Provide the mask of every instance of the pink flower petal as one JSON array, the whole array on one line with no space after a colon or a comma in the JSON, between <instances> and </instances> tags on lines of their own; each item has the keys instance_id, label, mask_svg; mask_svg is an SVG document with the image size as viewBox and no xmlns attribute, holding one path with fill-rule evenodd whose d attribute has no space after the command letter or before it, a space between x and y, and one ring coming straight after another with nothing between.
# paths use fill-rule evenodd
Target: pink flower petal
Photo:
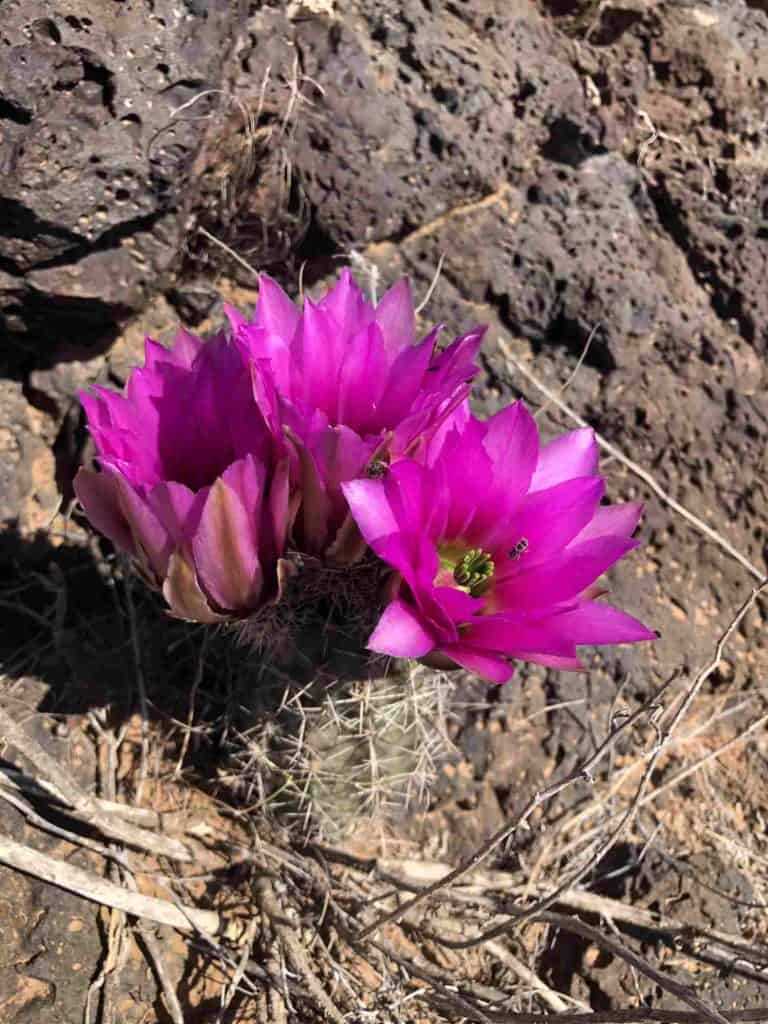
<instances>
[{"instance_id":1,"label":"pink flower petal","mask_svg":"<svg viewBox=\"0 0 768 1024\"><path fill-rule=\"evenodd\" d=\"M263 327L243 322L233 336L235 346L239 352L243 363L247 365L253 362L258 368L258 372L268 378L270 386L279 389L285 399L295 398L293 385L294 377L294 354L292 353L291 342Z\"/></svg>"},{"instance_id":2,"label":"pink flower petal","mask_svg":"<svg viewBox=\"0 0 768 1024\"><path fill-rule=\"evenodd\" d=\"M185 369L189 369L199 354L204 342L198 337L182 328L177 333L170 348L161 345L149 337L145 338L145 367L150 370L156 371L164 365L168 364Z\"/></svg>"},{"instance_id":3,"label":"pink flower petal","mask_svg":"<svg viewBox=\"0 0 768 1024\"><path fill-rule=\"evenodd\" d=\"M168 533L175 545L180 546L190 541L198 523L205 495L197 494L183 485L175 482L161 482L152 489L147 496L147 504Z\"/></svg>"},{"instance_id":4,"label":"pink flower petal","mask_svg":"<svg viewBox=\"0 0 768 1024\"><path fill-rule=\"evenodd\" d=\"M284 291L272 278L262 273L259 277L259 287L258 300L254 315L254 324L259 327L263 327L269 332L286 342L290 342L293 338L298 326L300 317L296 308Z\"/></svg>"},{"instance_id":5,"label":"pink flower petal","mask_svg":"<svg viewBox=\"0 0 768 1024\"><path fill-rule=\"evenodd\" d=\"M444 445L451 434L455 432L460 435L467 427L472 418L469 402L464 400L446 417L437 429L433 431L425 447L423 462L430 467L435 464Z\"/></svg>"},{"instance_id":6,"label":"pink flower petal","mask_svg":"<svg viewBox=\"0 0 768 1024\"><path fill-rule=\"evenodd\" d=\"M134 551L147 570L153 573L159 582L167 572L168 560L174 546L173 540L168 531L150 508L146 499L137 493L128 481L118 474L114 474L114 480L119 503L132 534Z\"/></svg>"},{"instance_id":7,"label":"pink flower petal","mask_svg":"<svg viewBox=\"0 0 768 1024\"><path fill-rule=\"evenodd\" d=\"M302 494L302 504L299 519L299 524L304 547L307 553L318 554L322 553L328 540L329 528L332 506L314 455L308 448L304 441L285 426L284 431L297 453L300 470L300 487Z\"/></svg>"},{"instance_id":8,"label":"pink flower petal","mask_svg":"<svg viewBox=\"0 0 768 1024\"><path fill-rule=\"evenodd\" d=\"M468 646L460 645L453 645L441 650L458 665L494 683L501 684L508 682L514 674L514 667L505 659Z\"/></svg>"},{"instance_id":9,"label":"pink flower petal","mask_svg":"<svg viewBox=\"0 0 768 1024\"><path fill-rule=\"evenodd\" d=\"M633 534L643 513L643 504L638 502L606 506L599 508L592 519L573 540L572 545L588 540L611 536L630 538Z\"/></svg>"},{"instance_id":10,"label":"pink flower petal","mask_svg":"<svg viewBox=\"0 0 768 1024\"><path fill-rule=\"evenodd\" d=\"M318 308L331 317L335 324L335 334L348 338L359 333L373 320L374 312L372 305L366 301L364 294L356 283L349 269L344 268L336 285L328 291L318 304Z\"/></svg>"},{"instance_id":11,"label":"pink flower petal","mask_svg":"<svg viewBox=\"0 0 768 1024\"><path fill-rule=\"evenodd\" d=\"M417 538L408 537L400 532L375 538L371 543L371 547L380 559L397 570L409 585L417 592L417 596L421 598L420 582L431 592L431 581L428 573L423 574L423 580L419 580L419 553L418 549L419 542Z\"/></svg>"},{"instance_id":12,"label":"pink flower petal","mask_svg":"<svg viewBox=\"0 0 768 1024\"><path fill-rule=\"evenodd\" d=\"M228 303L223 303L223 310L230 324L233 337L235 341L244 329L250 327L250 323L246 317L238 310Z\"/></svg>"},{"instance_id":13,"label":"pink flower petal","mask_svg":"<svg viewBox=\"0 0 768 1024\"><path fill-rule=\"evenodd\" d=\"M456 623L478 622L483 620L478 617L486 603L480 598L476 598L454 587L435 587L434 596L450 618Z\"/></svg>"},{"instance_id":14,"label":"pink flower petal","mask_svg":"<svg viewBox=\"0 0 768 1024\"><path fill-rule=\"evenodd\" d=\"M388 375L386 387L379 401L379 415L382 425L395 428L410 411L417 396L423 389L425 375L432 359L437 333L437 328L426 339L417 345L406 348L395 354ZM382 340L382 353L388 357Z\"/></svg>"},{"instance_id":15,"label":"pink flower petal","mask_svg":"<svg viewBox=\"0 0 768 1024\"><path fill-rule=\"evenodd\" d=\"M416 536L421 533L432 506L433 496L426 469L411 460L402 460L392 465L384 479L384 490L399 530L407 535Z\"/></svg>"},{"instance_id":16,"label":"pink flower petal","mask_svg":"<svg viewBox=\"0 0 768 1024\"><path fill-rule=\"evenodd\" d=\"M578 656L564 657L534 652L521 652L519 656L521 660L523 660L556 670L569 671L585 671L586 667Z\"/></svg>"},{"instance_id":17,"label":"pink flower petal","mask_svg":"<svg viewBox=\"0 0 768 1024\"><path fill-rule=\"evenodd\" d=\"M241 496L255 491L257 487L257 472L252 464L230 468L229 481L219 478L209 489L198 527L192 543L192 551L198 578L205 592L220 611L243 614L255 606L261 591L263 578L258 553L258 527L254 505L244 506Z\"/></svg>"},{"instance_id":18,"label":"pink flower petal","mask_svg":"<svg viewBox=\"0 0 768 1024\"><path fill-rule=\"evenodd\" d=\"M135 554L134 541L130 526L120 503L115 477L111 472L98 473L81 467L75 478L73 486L75 493L93 526L107 537L120 549L130 554Z\"/></svg>"},{"instance_id":19,"label":"pink flower petal","mask_svg":"<svg viewBox=\"0 0 768 1024\"><path fill-rule=\"evenodd\" d=\"M389 289L378 303L375 312L376 321L382 331L385 348L391 364L399 353L411 347L414 341L415 317L410 284L407 278L402 278Z\"/></svg>"},{"instance_id":20,"label":"pink flower petal","mask_svg":"<svg viewBox=\"0 0 768 1024\"><path fill-rule=\"evenodd\" d=\"M530 489L532 492L553 486L569 478L596 474L599 457L599 449L592 428L586 427L565 434L550 442L541 449Z\"/></svg>"},{"instance_id":21,"label":"pink flower petal","mask_svg":"<svg viewBox=\"0 0 768 1024\"><path fill-rule=\"evenodd\" d=\"M434 646L433 638L413 610L401 600L395 600L387 606L368 642L368 647L372 650L395 657L419 657L428 653Z\"/></svg>"},{"instance_id":22,"label":"pink flower petal","mask_svg":"<svg viewBox=\"0 0 768 1024\"><path fill-rule=\"evenodd\" d=\"M425 382L428 391L448 393L460 384L470 382L479 373L479 366L475 363L486 329L483 325L475 328L458 338L443 350L434 358Z\"/></svg>"},{"instance_id":23,"label":"pink flower petal","mask_svg":"<svg viewBox=\"0 0 768 1024\"><path fill-rule=\"evenodd\" d=\"M599 645L648 641L657 639L657 634L645 626L638 620L613 606L593 601L581 601L576 608L559 616L552 620L565 634L570 636L576 644Z\"/></svg>"},{"instance_id":24,"label":"pink flower petal","mask_svg":"<svg viewBox=\"0 0 768 1024\"><path fill-rule=\"evenodd\" d=\"M225 618L211 609L195 577L194 570L184 553L176 552L170 557L167 575L163 585L163 594L173 615L178 618L209 624L217 624Z\"/></svg>"},{"instance_id":25,"label":"pink flower petal","mask_svg":"<svg viewBox=\"0 0 768 1024\"><path fill-rule=\"evenodd\" d=\"M503 489L507 509L528 492L536 465L539 451L538 430L535 421L522 402L518 401L495 415L486 424L484 447L493 464L497 478L497 490Z\"/></svg>"},{"instance_id":26,"label":"pink flower petal","mask_svg":"<svg viewBox=\"0 0 768 1024\"><path fill-rule=\"evenodd\" d=\"M569 599L582 592L617 561L636 545L633 541L620 538L607 537L589 541L570 547L526 571L522 571L498 584L494 593L495 607L499 610L520 607L538 608Z\"/></svg>"},{"instance_id":27,"label":"pink flower petal","mask_svg":"<svg viewBox=\"0 0 768 1024\"><path fill-rule=\"evenodd\" d=\"M338 490L342 482L352 479L363 473L379 444L378 439L372 438L363 439L347 426L339 425L326 427L312 438L312 448L315 453L324 478L332 488Z\"/></svg>"},{"instance_id":28,"label":"pink flower petal","mask_svg":"<svg viewBox=\"0 0 768 1024\"><path fill-rule=\"evenodd\" d=\"M356 523L366 541L371 545L380 538L397 532L398 526L387 498L382 480L359 479L346 482L340 485Z\"/></svg>"},{"instance_id":29,"label":"pink flower petal","mask_svg":"<svg viewBox=\"0 0 768 1024\"><path fill-rule=\"evenodd\" d=\"M387 366L381 331L376 323L371 323L349 341L349 350L342 361L338 381L336 414L334 418L337 423L345 424L359 432L365 432L375 426L381 394L386 382Z\"/></svg>"},{"instance_id":30,"label":"pink flower petal","mask_svg":"<svg viewBox=\"0 0 768 1024\"><path fill-rule=\"evenodd\" d=\"M274 469L269 491L268 509L268 518L274 557L280 556L284 550L288 534L292 528L295 511L291 509L290 481L290 464L288 459L282 459Z\"/></svg>"},{"instance_id":31,"label":"pink flower petal","mask_svg":"<svg viewBox=\"0 0 768 1024\"><path fill-rule=\"evenodd\" d=\"M300 375L299 392L306 403L325 412L330 419L335 419L337 402L340 362L338 349L344 341L330 316L307 298L292 349L296 373Z\"/></svg>"},{"instance_id":32,"label":"pink flower petal","mask_svg":"<svg viewBox=\"0 0 768 1024\"><path fill-rule=\"evenodd\" d=\"M462 634L462 639L470 646L503 653L542 652L559 656L571 657L575 656L575 641L570 637L565 629L558 628L560 617L556 616L537 622L529 623L506 620L503 615L478 616Z\"/></svg>"},{"instance_id":33,"label":"pink flower petal","mask_svg":"<svg viewBox=\"0 0 768 1024\"><path fill-rule=\"evenodd\" d=\"M433 474L441 480L440 499L447 505L443 528L445 539L467 538L467 532L478 517L490 514L489 503L495 481L494 472L495 468L483 445L484 425L473 419L469 421L461 432L455 431L447 436L441 450L440 457L433 465Z\"/></svg>"},{"instance_id":34,"label":"pink flower petal","mask_svg":"<svg viewBox=\"0 0 768 1024\"><path fill-rule=\"evenodd\" d=\"M512 549L516 543L524 539L528 546L517 560L511 559L497 565L497 578L502 579L520 572L560 551L593 519L604 491L604 481L595 476L569 480L529 495L521 502L510 523L501 523L495 534L502 533L503 540ZM489 547L496 546L489 540Z\"/></svg>"}]
</instances>

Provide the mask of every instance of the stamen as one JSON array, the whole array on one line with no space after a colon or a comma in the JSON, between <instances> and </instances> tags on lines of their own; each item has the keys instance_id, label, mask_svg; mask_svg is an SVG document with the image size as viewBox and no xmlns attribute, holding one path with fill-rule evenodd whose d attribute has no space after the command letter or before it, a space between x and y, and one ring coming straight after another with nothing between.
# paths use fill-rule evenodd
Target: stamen
<instances>
[{"instance_id":1,"label":"stamen","mask_svg":"<svg viewBox=\"0 0 768 1024\"><path fill-rule=\"evenodd\" d=\"M453 573L454 580L462 588L472 593L493 576L495 569L494 563L490 555L481 549L470 549L455 566Z\"/></svg>"}]
</instances>

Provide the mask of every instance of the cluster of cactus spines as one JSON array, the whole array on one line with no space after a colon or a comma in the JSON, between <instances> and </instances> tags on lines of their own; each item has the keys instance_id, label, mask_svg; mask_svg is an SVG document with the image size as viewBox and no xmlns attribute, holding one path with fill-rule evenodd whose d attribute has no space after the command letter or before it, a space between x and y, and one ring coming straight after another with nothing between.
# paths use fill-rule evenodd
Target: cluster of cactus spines
<instances>
[{"instance_id":1,"label":"cluster of cactus spines","mask_svg":"<svg viewBox=\"0 0 768 1024\"><path fill-rule=\"evenodd\" d=\"M307 650L313 649L312 638L322 639L322 646L327 649L330 635L345 637L360 651L364 646L364 639L372 629L380 609L383 569L378 561L369 559L341 568L310 558L301 558L293 576L286 581L285 589L281 601L265 605L235 627L240 641L259 655L268 669L277 665L286 665L308 645Z\"/></svg>"},{"instance_id":2,"label":"cluster of cactus spines","mask_svg":"<svg viewBox=\"0 0 768 1024\"><path fill-rule=\"evenodd\" d=\"M287 686L277 709L256 714L252 725L238 734L226 778L236 785L244 802L287 827L322 838L336 838L364 819L387 821L424 806L440 760L453 749L443 727L446 700L451 683L443 672L412 664L393 672L380 662L364 677L353 679L316 679L303 688Z\"/></svg>"},{"instance_id":3,"label":"cluster of cactus spines","mask_svg":"<svg viewBox=\"0 0 768 1024\"><path fill-rule=\"evenodd\" d=\"M365 652L362 642L373 626L381 605L382 567L371 559L342 570L305 557L288 583L281 601L264 607L238 627L240 641L257 655L256 679L251 668L240 689L238 729L229 736L230 761L219 779L236 790L243 804L300 833L334 838L362 819L388 820L408 810L425 806L438 761L452 749L443 727L446 697L452 685L448 674L413 663L401 663Z\"/></svg>"}]
</instances>

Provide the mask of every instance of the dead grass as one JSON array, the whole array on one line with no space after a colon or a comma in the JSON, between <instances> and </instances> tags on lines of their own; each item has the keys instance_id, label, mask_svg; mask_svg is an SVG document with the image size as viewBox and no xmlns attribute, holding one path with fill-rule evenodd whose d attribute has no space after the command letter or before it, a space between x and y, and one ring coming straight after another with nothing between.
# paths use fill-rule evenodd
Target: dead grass
<instances>
[{"instance_id":1,"label":"dead grass","mask_svg":"<svg viewBox=\"0 0 768 1024\"><path fill-rule=\"evenodd\" d=\"M287 258L301 241L309 224L309 211L300 185L294 177L291 154L298 122L317 115L312 97L321 88L301 72L297 55L288 79L281 79L267 66L256 94L222 92L208 118L210 126L192 172L199 185L200 197L196 214L196 225L187 241L187 272L205 274L209 284L225 271L253 282L253 265L264 267ZM174 116L194 116L194 104L210 95L208 90L181 107Z\"/></svg>"},{"instance_id":2,"label":"dead grass","mask_svg":"<svg viewBox=\"0 0 768 1024\"><path fill-rule=\"evenodd\" d=\"M593 1021L721 1021L727 1019L706 994L722 970L753 983L768 967L764 949L768 868L763 826L768 814L765 783L762 690L697 689L679 728L662 739L697 682L680 680L628 717L618 713L591 762L532 797L528 827L523 812L502 839L461 865L436 862L403 830L389 802L404 806L402 785L423 784L441 762L432 748L426 764L402 768L403 752L430 751L430 742L408 745L403 735L430 729L451 710L444 682L425 669L393 677L381 672L334 683L325 675L322 688L282 684L280 708L294 723L285 764L269 763L286 788L269 796L254 737L260 728L236 728L231 710L253 714L243 702L243 679L232 676L231 637L195 645L187 633L171 633L172 646L180 679L193 679L199 704L190 715L155 717L147 730L135 714L120 729L101 718L81 721L78 743L95 745L101 763L102 796L133 805L140 764L146 763L141 806L157 815L163 833L194 851L190 863L126 849L137 893L216 914L216 933L165 936L148 951L135 919L121 911L106 933L117 965L147 955L168 992L185 991L181 1021L339 1020L372 1022L537 1021L542 1014L567 1023L591 1006L587 991L558 989L551 950L583 943L585 977L600 971L605 957L624 963L636 993L625 997L622 1014L592 1015ZM606 840L637 852L623 870L660 858L683 879L698 856L689 893L706 901L708 887L729 886L706 863L736 868L750 890L747 900L725 890L719 897L732 904L739 932L675 908L653 909L653 890L641 901L606 898L596 888L608 850ZM212 771L199 759L227 718L226 740L234 759ZM104 1019L106 991L119 992L119 974L108 973L93 992L94 1019ZM371 744L385 744L390 729L399 731L389 750L398 780L385 780L388 757L371 753ZM659 988L689 1008L655 1017ZM135 610L140 643L157 610L141 601ZM210 677L227 669L229 697L216 703ZM26 767L31 747L19 742L6 755ZM154 661L145 658L149 704L155 707ZM101 875L106 864L98 849L89 850L90 869ZM655 757L653 777L643 793L638 783ZM312 815L324 825L311 836L303 827ZM79 844L76 820L62 850ZM338 823L359 822L346 838ZM422 812L439 827L440 809Z\"/></svg>"}]
</instances>

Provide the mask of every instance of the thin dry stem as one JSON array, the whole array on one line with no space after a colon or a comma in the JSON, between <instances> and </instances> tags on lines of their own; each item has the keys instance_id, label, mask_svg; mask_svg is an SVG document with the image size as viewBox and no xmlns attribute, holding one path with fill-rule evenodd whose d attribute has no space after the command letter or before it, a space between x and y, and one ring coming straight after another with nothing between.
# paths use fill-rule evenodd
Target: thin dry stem
<instances>
[{"instance_id":1,"label":"thin dry stem","mask_svg":"<svg viewBox=\"0 0 768 1024\"><path fill-rule=\"evenodd\" d=\"M614 729L589 759L564 778L536 793L512 822L506 823L460 865L444 878L428 886L408 902L362 930L360 937L367 938L383 926L397 921L417 905L444 888L452 885L477 867L515 831L526 824L536 808L548 801L568 787L585 778L590 779L594 768L626 730L635 725L641 717L658 714L658 700L671 683L670 678L648 702L618 725Z\"/></svg>"},{"instance_id":2,"label":"thin dry stem","mask_svg":"<svg viewBox=\"0 0 768 1024\"><path fill-rule=\"evenodd\" d=\"M137 893L133 893L94 874L80 869L4 837L0 837L0 862L8 866L79 895L86 899L120 910L130 915L173 927L182 932L214 934L220 929L220 920L217 912L189 907Z\"/></svg>"},{"instance_id":3,"label":"thin dry stem","mask_svg":"<svg viewBox=\"0 0 768 1024\"><path fill-rule=\"evenodd\" d=\"M194 856L184 843L171 837L153 833L112 815L105 815L92 797L82 791L61 762L52 757L18 725L4 709L0 706L0 734L32 763L46 778L63 803L69 806L71 815L95 827L105 836L124 842L128 845L180 861L190 861Z\"/></svg>"}]
</instances>

